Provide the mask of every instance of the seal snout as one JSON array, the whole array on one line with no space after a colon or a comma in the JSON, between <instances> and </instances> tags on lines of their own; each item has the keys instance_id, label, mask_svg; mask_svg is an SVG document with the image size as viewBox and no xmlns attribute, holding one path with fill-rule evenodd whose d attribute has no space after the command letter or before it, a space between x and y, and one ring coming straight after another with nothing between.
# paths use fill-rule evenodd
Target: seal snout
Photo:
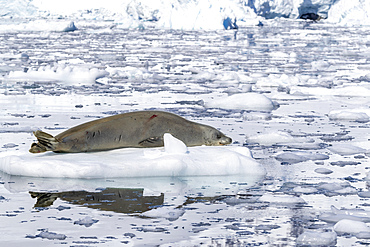
<instances>
[{"instance_id":1,"label":"seal snout","mask_svg":"<svg viewBox=\"0 0 370 247\"><path fill-rule=\"evenodd\" d=\"M219 145L226 145L232 143L232 139L226 136L224 137L222 137L219 143L221 144Z\"/></svg>"}]
</instances>

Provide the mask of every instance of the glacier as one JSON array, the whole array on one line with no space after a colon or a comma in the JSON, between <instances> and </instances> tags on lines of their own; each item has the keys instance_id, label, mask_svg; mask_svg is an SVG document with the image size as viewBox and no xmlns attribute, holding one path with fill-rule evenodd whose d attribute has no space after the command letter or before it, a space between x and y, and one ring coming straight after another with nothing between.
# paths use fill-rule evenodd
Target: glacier
<instances>
[{"instance_id":1,"label":"glacier","mask_svg":"<svg viewBox=\"0 0 370 247\"><path fill-rule=\"evenodd\" d=\"M53 30L63 30L71 20L83 22L87 20L102 21L109 23L111 27L132 28L158 28L192 30L233 29L243 26L256 25L264 25L261 23L274 19L286 18L295 19L299 18L304 14L312 13L319 16L327 22L343 25L368 25L370 18L370 2L363 0L352 1L348 0L230 0L226 1L218 0L185 0L181 1L173 0L168 1L162 0L145 0L123 1L117 0L97 1L74 1L70 0L62 1L30 0L23 0L17 1L5 0L0 3L0 16L6 19L32 18L52 20L39 23L40 26L47 27ZM60 20L67 20L63 27L57 27ZM29 30L33 26L23 23L24 30Z\"/></svg>"}]
</instances>

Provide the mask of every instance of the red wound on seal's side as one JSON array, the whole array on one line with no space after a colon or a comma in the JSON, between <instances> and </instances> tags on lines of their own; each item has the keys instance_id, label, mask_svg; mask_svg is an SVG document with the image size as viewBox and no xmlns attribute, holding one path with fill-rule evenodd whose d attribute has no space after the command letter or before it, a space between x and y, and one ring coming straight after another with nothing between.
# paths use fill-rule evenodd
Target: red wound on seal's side
<instances>
[{"instance_id":1,"label":"red wound on seal's side","mask_svg":"<svg viewBox=\"0 0 370 247\"><path fill-rule=\"evenodd\" d=\"M153 119L158 116L154 114L155 115L153 115L148 119L151 120Z\"/></svg>"}]
</instances>

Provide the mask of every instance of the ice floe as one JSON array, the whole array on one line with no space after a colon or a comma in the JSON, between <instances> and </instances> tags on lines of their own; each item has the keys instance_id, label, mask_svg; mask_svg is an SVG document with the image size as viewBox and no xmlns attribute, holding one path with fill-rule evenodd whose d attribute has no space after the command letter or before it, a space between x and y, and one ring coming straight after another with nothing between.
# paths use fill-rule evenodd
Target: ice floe
<instances>
[{"instance_id":1,"label":"ice floe","mask_svg":"<svg viewBox=\"0 0 370 247\"><path fill-rule=\"evenodd\" d=\"M369 109L349 109L345 110L337 110L331 111L328 115L329 119L332 120L336 120L353 121L365 123L370 121L370 117L369 116L370 112Z\"/></svg>"},{"instance_id":2,"label":"ice floe","mask_svg":"<svg viewBox=\"0 0 370 247\"><path fill-rule=\"evenodd\" d=\"M361 97L365 97L370 96L370 91L367 87L361 86L344 86L333 88L308 87L295 86L291 88L291 93L294 94L301 93L311 95L324 96L322 95L339 96L346 96Z\"/></svg>"},{"instance_id":3,"label":"ice floe","mask_svg":"<svg viewBox=\"0 0 370 247\"><path fill-rule=\"evenodd\" d=\"M266 202L276 204L302 204L307 202L303 199L303 198L291 195L287 195L281 194L282 195L276 194L267 193L263 195L258 199L258 200L262 202Z\"/></svg>"},{"instance_id":4,"label":"ice floe","mask_svg":"<svg viewBox=\"0 0 370 247\"><path fill-rule=\"evenodd\" d=\"M299 151L295 151L297 152L284 152L276 155L275 158L277 160L284 163L288 163L292 164L306 161L311 160L315 161L316 160L324 160L329 159L329 156L325 154L315 153Z\"/></svg>"},{"instance_id":5,"label":"ice floe","mask_svg":"<svg viewBox=\"0 0 370 247\"><path fill-rule=\"evenodd\" d=\"M289 144L287 143L296 144L303 143L307 144L307 142L311 142L314 141L306 137L297 137L293 136L286 132L282 131L271 131L271 132L260 134L254 135L249 137L248 136L246 141L249 143L258 143L258 144L267 146L277 144Z\"/></svg>"},{"instance_id":6,"label":"ice floe","mask_svg":"<svg viewBox=\"0 0 370 247\"><path fill-rule=\"evenodd\" d=\"M92 84L98 79L106 76L110 74L104 70L96 68L88 68L84 67L59 65L54 67L48 66L42 66L38 68L32 68L27 71L12 71L6 76L4 78L5 81L25 81L43 83L41 82L47 83L54 82L66 84L71 85L76 85L83 84L81 85Z\"/></svg>"},{"instance_id":7,"label":"ice floe","mask_svg":"<svg viewBox=\"0 0 370 247\"><path fill-rule=\"evenodd\" d=\"M245 147L227 146L217 147L205 146L188 148L180 141L171 136L165 136L165 148L158 148L138 149L132 148L113 150L105 152L81 153L57 154L58 153L31 154L20 151L13 151L0 153L0 170L12 175L16 175L40 177L96 178L123 177L179 176L225 175L249 174L264 175L264 170L262 166L251 157L249 149Z\"/></svg>"},{"instance_id":8,"label":"ice floe","mask_svg":"<svg viewBox=\"0 0 370 247\"><path fill-rule=\"evenodd\" d=\"M74 221L74 224L81 225L86 226L84 227L89 227L98 222L99 220L94 219L90 216L87 216L81 219L76 220L78 221Z\"/></svg>"},{"instance_id":9,"label":"ice floe","mask_svg":"<svg viewBox=\"0 0 370 247\"><path fill-rule=\"evenodd\" d=\"M370 227L365 223L360 221L345 219L343 219L339 221L334 225L334 230L339 234L353 234L366 233L370 233Z\"/></svg>"},{"instance_id":10,"label":"ice floe","mask_svg":"<svg viewBox=\"0 0 370 247\"><path fill-rule=\"evenodd\" d=\"M233 109L247 110L260 111L272 111L276 107L272 101L272 100L262 94L250 92L251 93L242 93L236 94L229 96L218 98L209 101L205 103L206 107L212 108Z\"/></svg>"},{"instance_id":11,"label":"ice floe","mask_svg":"<svg viewBox=\"0 0 370 247\"><path fill-rule=\"evenodd\" d=\"M348 144L332 144L328 149L334 153L342 155L347 155L362 154L367 152L367 150L363 148L354 145Z\"/></svg>"},{"instance_id":12,"label":"ice floe","mask_svg":"<svg viewBox=\"0 0 370 247\"><path fill-rule=\"evenodd\" d=\"M365 222L366 223L370 222L370 212L362 209L339 209L332 205L331 208L331 212L322 213L319 217L319 219L324 221L327 222L335 223L340 221L341 220L345 219L349 220Z\"/></svg>"},{"instance_id":13,"label":"ice floe","mask_svg":"<svg viewBox=\"0 0 370 247\"><path fill-rule=\"evenodd\" d=\"M155 218L164 218L169 220L170 221L174 221L181 217L185 212L185 210L180 208L166 207L159 207L145 212L141 214L141 216Z\"/></svg>"},{"instance_id":14,"label":"ice floe","mask_svg":"<svg viewBox=\"0 0 370 247\"><path fill-rule=\"evenodd\" d=\"M306 230L301 234L299 235L296 241L297 245L300 246L333 246L336 244L337 240L337 234L333 231L322 231Z\"/></svg>"}]
</instances>

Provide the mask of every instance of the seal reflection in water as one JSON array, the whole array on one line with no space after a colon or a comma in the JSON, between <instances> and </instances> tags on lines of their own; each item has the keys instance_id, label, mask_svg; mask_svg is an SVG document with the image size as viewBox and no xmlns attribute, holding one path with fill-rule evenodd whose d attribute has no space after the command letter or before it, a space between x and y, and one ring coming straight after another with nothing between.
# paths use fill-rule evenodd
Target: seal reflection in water
<instances>
[{"instance_id":1,"label":"seal reflection in water","mask_svg":"<svg viewBox=\"0 0 370 247\"><path fill-rule=\"evenodd\" d=\"M65 131L55 136L39 131L33 132L39 142L32 144L30 151L32 153L40 153L48 151L61 152L86 152L99 151L131 147L139 148L150 147L160 147L164 145L163 136L165 133L169 133L184 142L188 147L205 145L212 146L226 145L232 143L231 139L213 127L193 122L171 113L159 111L139 111L120 114L96 120L79 125Z\"/></svg>"},{"instance_id":2,"label":"seal reflection in water","mask_svg":"<svg viewBox=\"0 0 370 247\"><path fill-rule=\"evenodd\" d=\"M34 206L35 208L40 207L48 207L52 205L56 199L60 199L76 205L80 205L105 211L111 211L119 213L141 213L162 205L164 201L164 194L162 193L158 196L143 196L144 189L113 188L107 188L99 192L77 191L70 191L54 193L50 192L29 192L32 198L37 198L37 201Z\"/></svg>"}]
</instances>

